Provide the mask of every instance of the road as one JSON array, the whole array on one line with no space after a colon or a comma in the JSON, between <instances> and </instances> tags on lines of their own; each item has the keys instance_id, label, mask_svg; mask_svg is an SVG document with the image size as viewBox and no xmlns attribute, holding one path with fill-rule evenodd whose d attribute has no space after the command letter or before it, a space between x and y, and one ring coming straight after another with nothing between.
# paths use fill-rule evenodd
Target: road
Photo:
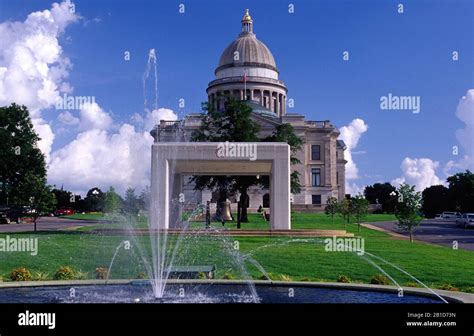
<instances>
[{"instance_id":1,"label":"road","mask_svg":"<svg viewBox=\"0 0 474 336\"><path fill-rule=\"evenodd\" d=\"M100 225L100 222L96 221L74 220L58 217L40 217L37 222L37 231L54 231L68 229L72 229L76 227L96 225ZM28 232L32 232L34 227L33 223L26 223L18 224L13 223L9 224L0 224L0 233L9 233Z\"/></svg>"},{"instance_id":2,"label":"road","mask_svg":"<svg viewBox=\"0 0 474 336\"><path fill-rule=\"evenodd\" d=\"M460 249L474 250L474 229L464 229L456 226L455 222L441 219L429 219L427 220L423 220L419 227L415 227L414 234L415 240L417 240L444 246L453 247L453 244L456 240ZM374 222L369 224L388 231L408 237L408 233L400 231L396 222Z\"/></svg>"}]
</instances>

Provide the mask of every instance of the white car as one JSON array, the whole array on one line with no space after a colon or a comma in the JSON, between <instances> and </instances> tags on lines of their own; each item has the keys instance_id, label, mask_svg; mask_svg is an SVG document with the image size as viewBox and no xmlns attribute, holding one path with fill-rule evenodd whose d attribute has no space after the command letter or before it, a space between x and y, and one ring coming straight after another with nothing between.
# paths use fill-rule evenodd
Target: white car
<instances>
[{"instance_id":1,"label":"white car","mask_svg":"<svg viewBox=\"0 0 474 336\"><path fill-rule=\"evenodd\" d=\"M474 227L474 213L464 213L461 218L456 219L456 224L462 227L466 228L470 227Z\"/></svg>"},{"instance_id":2,"label":"white car","mask_svg":"<svg viewBox=\"0 0 474 336\"><path fill-rule=\"evenodd\" d=\"M442 218L445 219L455 219L460 218L463 216L458 212L450 212L446 211L442 213Z\"/></svg>"}]
</instances>

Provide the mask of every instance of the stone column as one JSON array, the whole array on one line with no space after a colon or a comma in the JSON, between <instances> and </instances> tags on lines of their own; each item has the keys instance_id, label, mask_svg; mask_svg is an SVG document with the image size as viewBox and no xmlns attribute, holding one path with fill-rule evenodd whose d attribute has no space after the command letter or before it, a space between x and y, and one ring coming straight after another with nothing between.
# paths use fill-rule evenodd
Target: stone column
<instances>
[{"instance_id":1,"label":"stone column","mask_svg":"<svg viewBox=\"0 0 474 336\"><path fill-rule=\"evenodd\" d=\"M283 154L281 151L275 152L275 158L272 163L272 172L270 178L270 221L271 229L276 230L291 230L290 203L290 149L289 145Z\"/></svg>"},{"instance_id":2,"label":"stone column","mask_svg":"<svg viewBox=\"0 0 474 336\"><path fill-rule=\"evenodd\" d=\"M152 146L152 167L151 174L150 215L149 213L151 226L152 229L169 229L169 224L169 165L168 160L161 156L160 150L154 150L154 146Z\"/></svg>"},{"instance_id":3,"label":"stone column","mask_svg":"<svg viewBox=\"0 0 474 336\"><path fill-rule=\"evenodd\" d=\"M182 214L182 206L183 204L179 202L180 195L183 191L183 181L184 183L183 175L179 174L172 174L173 178L170 182L170 199L172 200L170 204L171 207L169 220L170 222L169 226L172 228L178 227L181 222ZM173 165L170 162L169 167L173 169ZM169 170L175 170L171 169Z\"/></svg>"}]
</instances>

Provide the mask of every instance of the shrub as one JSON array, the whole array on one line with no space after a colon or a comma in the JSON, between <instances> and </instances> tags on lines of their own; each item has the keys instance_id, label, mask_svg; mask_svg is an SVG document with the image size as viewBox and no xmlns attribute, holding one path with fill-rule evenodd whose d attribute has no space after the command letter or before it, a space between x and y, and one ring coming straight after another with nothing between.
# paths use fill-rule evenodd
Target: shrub
<instances>
[{"instance_id":1,"label":"shrub","mask_svg":"<svg viewBox=\"0 0 474 336\"><path fill-rule=\"evenodd\" d=\"M32 280L39 281L43 281L48 280L49 276L49 273L43 272L37 271L39 272L35 272L32 277Z\"/></svg>"},{"instance_id":2,"label":"shrub","mask_svg":"<svg viewBox=\"0 0 474 336\"><path fill-rule=\"evenodd\" d=\"M282 281L293 281L291 277L290 276L285 274L281 274L280 277Z\"/></svg>"},{"instance_id":3,"label":"shrub","mask_svg":"<svg viewBox=\"0 0 474 336\"><path fill-rule=\"evenodd\" d=\"M471 286L471 287L466 288L465 291L467 293L474 293L474 287Z\"/></svg>"},{"instance_id":4,"label":"shrub","mask_svg":"<svg viewBox=\"0 0 474 336\"><path fill-rule=\"evenodd\" d=\"M311 282L312 280L307 277L302 277L304 278L299 279L299 281L306 282Z\"/></svg>"},{"instance_id":5,"label":"shrub","mask_svg":"<svg viewBox=\"0 0 474 336\"><path fill-rule=\"evenodd\" d=\"M344 275L339 275L337 279L337 282L340 283L350 283L351 281L351 280L348 276Z\"/></svg>"},{"instance_id":6,"label":"shrub","mask_svg":"<svg viewBox=\"0 0 474 336\"><path fill-rule=\"evenodd\" d=\"M54 280L69 280L74 279L75 275L75 272L72 267L68 266L61 266L56 272L53 277Z\"/></svg>"},{"instance_id":7,"label":"shrub","mask_svg":"<svg viewBox=\"0 0 474 336\"><path fill-rule=\"evenodd\" d=\"M407 282L406 285L408 287L420 287L420 285L418 283L414 282Z\"/></svg>"},{"instance_id":8,"label":"shrub","mask_svg":"<svg viewBox=\"0 0 474 336\"><path fill-rule=\"evenodd\" d=\"M84 280L89 278L89 273L81 270L80 270L75 273L75 278L79 280Z\"/></svg>"},{"instance_id":9,"label":"shrub","mask_svg":"<svg viewBox=\"0 0 474 336\"><path fill-rule=\"evenodd\" d=\"M108 274L108 269L104 267L97 267L95 271L96 277L98 279L106 279Z\"/></svg>"},{"instance_id":10,"label":"shrub","mask_svg":"<svg viewBox=\"0 0 474 336\"><path fill-rule=\"evenodd\" d=\"M32 279L32 275L30 271L25 267L21 267L14 269L10 274L10 279L13 281L28 281Z\"/></svg>"},{"instance_id":11,"label":"shrub","mask_svg":"<svg viewBox=\"0 0 474 336\"><path fill-rule=\"evenodd\" d=\"M141 272L137 274L136 278L139 279L144 279L146 278L146 274L143 272Z\"/></svg>"},{"instance_id":12,"label":"shrub","mask_svg":"<svg viewBox=\"0 0 474 336\"><path fill-rule=\"evenodd\" d=\"M228 280L232 280L236 278L231 274L226 272L222 277L222 279Z\"/></svg>"},{"instance_id":13,"label":"shrub","mask_svg":"<svg viewBox=\"0 0 474 336\"><path fill-rule=\"evenodd\" d=\"M458 292L459 290L460 289L451 284L447 283L444 284L438 287L438 289L451 291L455 291Z\"/></svg>"},{"instance_id":14,"label":"shrub","mask_svg":"<svg viewBox=\"0 0 474 336\"><path fill-rule=\"evenodd\" d=\"M370 281L370 284L384 285L388 285L390 284L390 280L385 276L380 274L377 274L372 277Z\"/></svg>"}]
</instances>

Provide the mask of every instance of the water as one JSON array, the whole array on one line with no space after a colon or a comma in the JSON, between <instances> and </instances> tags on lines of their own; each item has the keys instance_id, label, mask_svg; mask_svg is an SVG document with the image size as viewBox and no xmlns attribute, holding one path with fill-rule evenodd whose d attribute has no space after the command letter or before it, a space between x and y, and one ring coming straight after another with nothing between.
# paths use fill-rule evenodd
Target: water
<instances>
[{"instance_id":1,"label":"water","mask_svg":"<svg viewBox=\"0 0 474 336\"><path fill-rule=\"evenodd\" d=\"M187 283L183 284L170 283L162 298L156 298L147 283L138 282L127 284L111 284L107 286L95 285L88 285L76 286L74 298L70 294L70 286L58 286L15 288L5 288L0 291L0 303L166 303L255 303L254 298L248 294L247 285L238 283L228 284L222 283L210 285L200 285ZM255 289L258 291L261 303L400 303L404 304L411 303L441 303L438 299L425 296L406 294L402 297L398 296L396 292L380 292L364 290L326 288L310 286L277 285L257 284Z\"/></svg>"}]
</instances>

